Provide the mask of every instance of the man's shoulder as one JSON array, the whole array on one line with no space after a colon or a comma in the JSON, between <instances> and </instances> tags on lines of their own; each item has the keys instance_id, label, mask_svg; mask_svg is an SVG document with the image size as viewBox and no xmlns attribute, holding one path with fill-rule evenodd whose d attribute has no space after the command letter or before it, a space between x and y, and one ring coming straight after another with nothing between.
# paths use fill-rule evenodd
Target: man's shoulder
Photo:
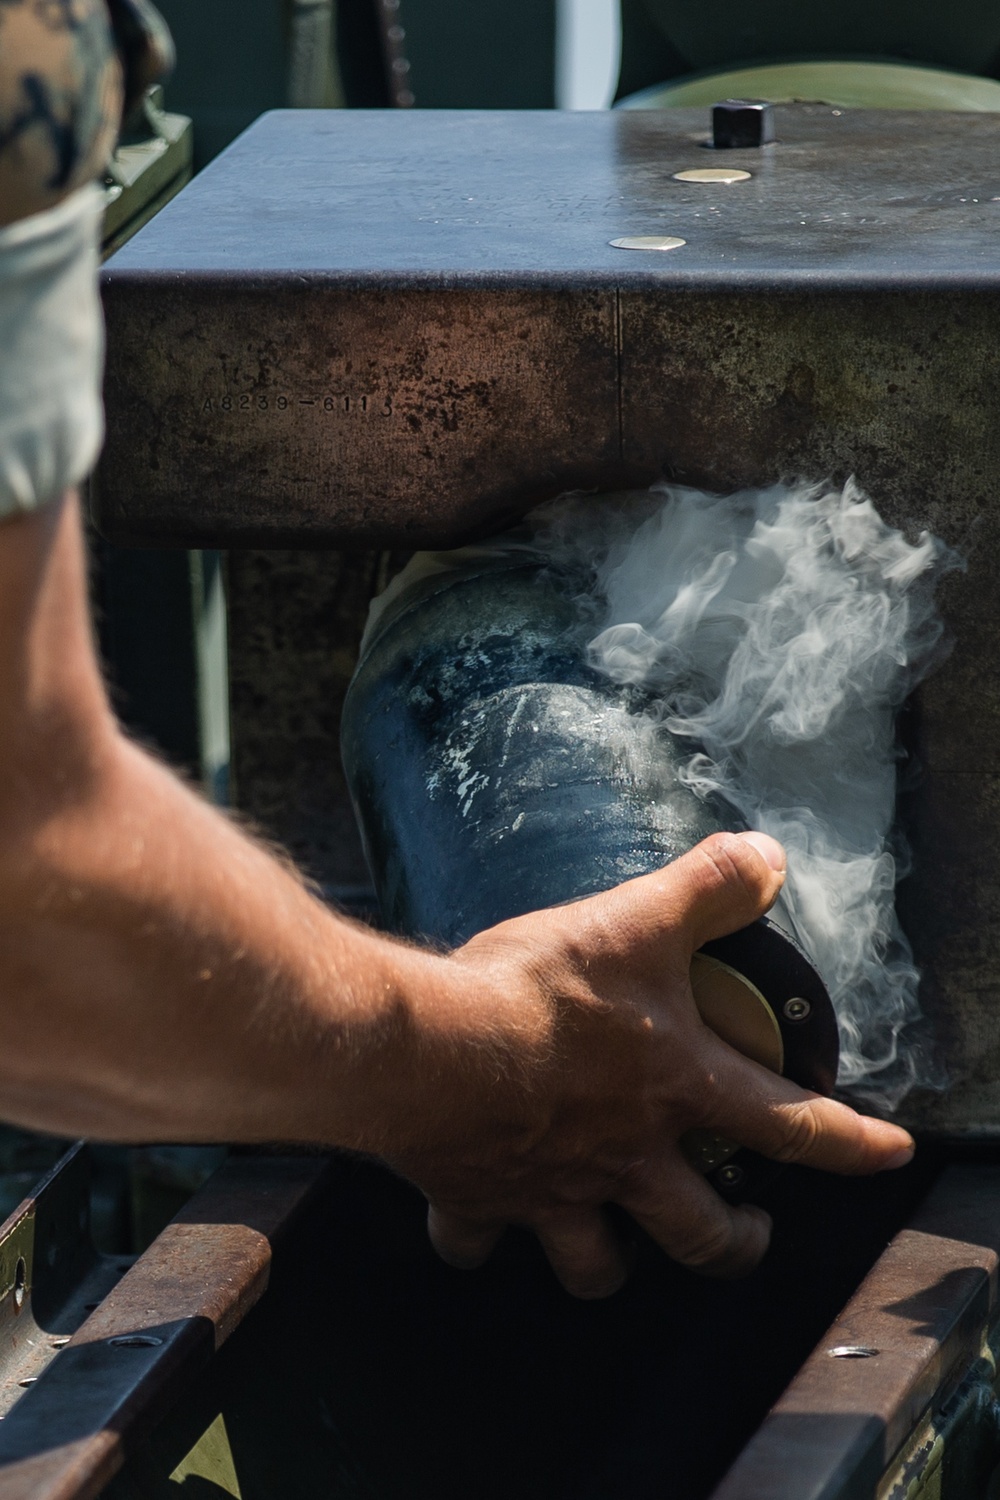
<instances>
[{"instance_id":1,"label":"man's shoulder","mask_svg":"<svg viewBox=\"0 0 1000 1500\"><path fill-rule=\"evenodd\" d=\"M112 149L120 113L121 75L104 0L0 0L0 226L50 207L102 171Z\"/></svg>"}]
</instances>

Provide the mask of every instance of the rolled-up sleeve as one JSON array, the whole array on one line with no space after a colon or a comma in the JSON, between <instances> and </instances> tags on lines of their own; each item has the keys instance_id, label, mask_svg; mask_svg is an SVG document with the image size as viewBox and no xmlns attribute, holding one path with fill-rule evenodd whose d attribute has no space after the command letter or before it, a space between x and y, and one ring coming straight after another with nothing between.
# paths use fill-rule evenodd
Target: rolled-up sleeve
<instances>
[{"instance_id":1,"label":"rolled-up sleeve","mask_svg":"<svg viewBox=\"0 0 1000 1500\"><path fill-rule=\"evenodd\" d=\"M0 229L0 519L33 509L82 481L94 464L103 435L101 392L103 329L97 286L98 245L103 197L97 186L86 186L51 208Z\"/></svg>"}]
</instances>

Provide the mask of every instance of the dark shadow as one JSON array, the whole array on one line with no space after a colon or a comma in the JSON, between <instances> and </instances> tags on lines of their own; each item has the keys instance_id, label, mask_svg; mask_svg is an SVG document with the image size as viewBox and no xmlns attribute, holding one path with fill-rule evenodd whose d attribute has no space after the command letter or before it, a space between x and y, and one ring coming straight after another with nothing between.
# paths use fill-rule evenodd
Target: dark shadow
<instances>
[{"instance_id":1,"label":"dark shadow","mask_svg":"<svg viewBox=\"0 0 1000 1500\"><path fill-rule=\"evenodd\" d=\"M884 1304L882 1309L912 1323L912 1333L942 1341L955 1327L959 1314L967 1316L971 1306L978 1297L982 1299L981 1313L984 1322L988 1311L989 1275L981 1266L971 1266L947 1271L932 1285L922 1289L915 1295Z\"/></svg>"}]
</instances>

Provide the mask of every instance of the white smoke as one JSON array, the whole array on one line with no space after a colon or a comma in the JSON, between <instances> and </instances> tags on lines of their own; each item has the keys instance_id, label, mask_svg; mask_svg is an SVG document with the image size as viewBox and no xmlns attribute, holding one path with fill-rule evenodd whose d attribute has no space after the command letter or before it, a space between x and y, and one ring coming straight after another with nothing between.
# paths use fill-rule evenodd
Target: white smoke
<instances>
[{"instance_id":1,"label":"white smoke","mask_svg":"<svg viewBox=\"0 0 1000 1500\"><path fill-rule=\"evenodd\" d=\"M851 482L842 490L826 485L779 486L722 497L667 485L639 497L565 498L537 513L536 536L554 562L590 573L587 607L595 617L590 663L617 682L640 685L654 694L657 715L671 732L695 742L684 776L698 791L721 793L752 826L779 838L789 853L783 912L830 989L841 1032L840 1086L890 1109L914 1083L931 1081L908 1029L918 1014L918 971L895 914L894 896L903 850L893 831L897 767L896 710L943 651L932 591L941 573L961 562L940 540L924 532L914 544L882 521L870 500Z\"/></svg>"}]
</instances>

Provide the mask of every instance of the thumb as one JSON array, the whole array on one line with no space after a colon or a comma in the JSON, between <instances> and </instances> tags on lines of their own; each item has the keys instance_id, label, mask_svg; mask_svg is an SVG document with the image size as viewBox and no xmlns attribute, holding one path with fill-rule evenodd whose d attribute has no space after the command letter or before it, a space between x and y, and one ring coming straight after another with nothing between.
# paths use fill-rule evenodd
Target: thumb
<instances>
[{"instance_id":1,"label":"thumb","mask_svg":"<svg viewBox=\"0 0 1000 1500\"><path fill-rule=\"evenodd\" d=\"M722 833L706 839L663 871L659 878L665 883L676 926L686 934L692 953L711 939L725 936L754 922L772 906L785 881L786 856L783 847L768 835L754 831L740 834Z\"/></svg>"}]
</instances>

